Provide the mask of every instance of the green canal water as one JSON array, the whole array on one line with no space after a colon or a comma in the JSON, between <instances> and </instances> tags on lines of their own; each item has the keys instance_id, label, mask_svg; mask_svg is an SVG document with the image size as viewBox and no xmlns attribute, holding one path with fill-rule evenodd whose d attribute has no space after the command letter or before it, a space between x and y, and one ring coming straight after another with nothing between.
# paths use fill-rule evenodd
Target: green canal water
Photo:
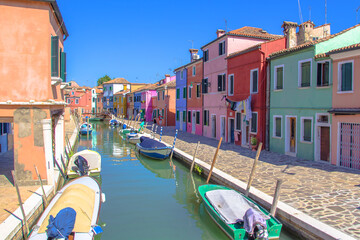
<instances>
[{"instance_id":1,"label":"green canal water","mask_svg":"<svg viewBox=\"0 0 360 240\"><path fill-rule=\"evenodd\" d=\"M119 133L119 128L110 128L105 122L93 123L94 130L91 136L81 136L79 141L78 150L90 149L99 152L102 157L102 165L101 180L102 190L106 195L106 202L102 204L99 223L102 227L104 232L96 238L106 240L111 239L136 240L140 239L155 240L187 240L194 239L219 240L228 238L212 220L206 211L197 190L198 185L205 184L206 180L201 178L198 174L189 175L189 169L175 159L172 167L168 160L160 161L149 159L138 155L135 151L135 146L124 142ZM280 240L296 239L289 234L283 231Z\"/></svg>"}]
</instances>

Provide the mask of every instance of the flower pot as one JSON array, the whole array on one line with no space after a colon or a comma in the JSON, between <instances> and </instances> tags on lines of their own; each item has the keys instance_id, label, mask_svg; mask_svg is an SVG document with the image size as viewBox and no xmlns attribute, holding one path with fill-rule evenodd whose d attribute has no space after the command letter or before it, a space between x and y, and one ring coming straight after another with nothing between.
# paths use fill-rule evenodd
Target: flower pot
<instances>
[{"instance_id":1,"label":"flower pot","mask_svg":"<svg viewBox=\"0 0 360 240\"><path fill-rule=\"evenodd\" d=\"M257 145L251 145L251 147L252 151L256 151Z\"/></svg>"}]
</instances>

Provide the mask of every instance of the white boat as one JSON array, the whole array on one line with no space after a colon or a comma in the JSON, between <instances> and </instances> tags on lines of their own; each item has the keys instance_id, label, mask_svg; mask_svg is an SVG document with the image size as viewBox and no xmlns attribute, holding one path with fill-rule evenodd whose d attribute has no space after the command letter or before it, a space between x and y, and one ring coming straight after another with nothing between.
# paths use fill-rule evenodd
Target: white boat
<instances>
[{"instance_id":1,"label":"white boat","mask_svg":"<svg viewBox=\"0 0 360 240\"><path fill-rule=\"evenodd\" d=\"M29 238L31 240L47 240L48 238L46 230L49 224L49 220L50 216L56 217L59 212L64 209L69 208L73 209L76 213L75 222L74 227L70 235L75 240L84 240L93 239L95 233L97 228L97 223L100 211L101 203L105 200L98 182L92 178L87 176L84 176L73 180L68 183L59 191L56 194L41 216L37 223L33 228L32 232ZM64 234L63 229L69 225L60 227L57 225L55 230L59 231L61 235ZM68 223L67 218L59 220ZM66 235L64 239L69 239ZM54 225L59 223L55 221Z\"/></svg>"},{"instance_id":2,"label":"white boat","mask_svg":"<svg viewBox=\"0 0 360 240\"><path fill-rule=\"evenodd\" d=\"M80 134L86 135L87 134L91 134L93 129L92 130L92 125L89 123L86 122L82 124L80 128Z\"/></svg>"},{"instance_id":3,"label":"white boat","mask_svg":"<svg viewBox=\"0 0 360 240\"><path fill-rule=\"evenodd\" d=\"M148 136L147 134L135 133L127 133L126 136L126 140L130 143L134 144L142 142L140 140L140 138L143 136Z\"/></svg>"},{"instance_id":4,"label":"white boat","mask_svg":"<svg viewBox=\"0 0 360 240\"><path fill-rule=\"evenodd\" d=\"M141 137L140 139L140 143L137 143L136 146L137 150L142 154L147 157L153 158L154 159L163 160L167 158L170 154L173 149L172 147L168 146L161 142L157 140L146 137Z\"/></svg>"},{"instance_id":5,"label":"white boat","mask_svg":"<svg viewBox=\"0 0 360 240\"><path fill-rule=\"evenodd\" d=\"M69 164L67 170L67 174L69 178L74 178L83 175L96 176L100 174L101 170L101 156L98 152L90 150L84 150L74 154L70 159ZM79 167L79 156L84 158L87 162L86 173L80 171L82 170L80 165Z\"/></svg>"}]
</instances>

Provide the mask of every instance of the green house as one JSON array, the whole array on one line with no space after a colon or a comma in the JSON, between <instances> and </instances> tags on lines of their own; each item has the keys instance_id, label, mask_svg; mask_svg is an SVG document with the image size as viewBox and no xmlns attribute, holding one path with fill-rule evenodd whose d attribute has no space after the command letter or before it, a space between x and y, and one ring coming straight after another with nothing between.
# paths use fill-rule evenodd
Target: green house
<instances>
[{"instance_id":1,"label":"green house","mask_svg":"<svg viewBox=\"0 0 360 240\"><path fill-rule=\"evenodd\" d=\"M309 160L321 160L330 162L331 154L331 139L330 135L331 129L331 115L328 111L332 108L332 61L323 54L333 49L351 45L359 41L360 31L360 24L336 34L326 36L324 33L325 25L315 28L313 23L308 21L299 26L299 32L296 33L297 23L284 22L284 31L287 36L287 44L291 47L272 54L269 58L270 64L269 125L269 133L270 151L281 153ZM328 25L326 30L331 31ZM311 31L314 31L314 35L311 35Z\"/></svg>"}]
</instances>

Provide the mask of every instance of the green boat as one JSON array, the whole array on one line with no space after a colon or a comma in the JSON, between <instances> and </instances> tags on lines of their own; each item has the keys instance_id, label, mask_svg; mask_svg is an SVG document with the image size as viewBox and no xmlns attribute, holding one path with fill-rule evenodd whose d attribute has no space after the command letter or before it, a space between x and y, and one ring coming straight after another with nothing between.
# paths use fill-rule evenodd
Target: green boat
<instances>
[{"instance_id":1,"label":"green boat","mask_svg":"<svg viewBox=\"0 0 360 240\"><path fill-rule=\"evenodd\" d=\"M198 188L200 194L204 202L206 209L210 216L221 229L232 239L237 240L251 238L245 228L249 229L249 223L245 216L248 216L248 212L256 212L257 215L262 217L265 225L262 230L263 231L262 236L256 238L256 234L261 234L261 226L257 224L255 228L250 227L250 229L254 230L253 239L279 239L282 226L282 224L266 210L249 198L238 192L228 187L217 185L207 185L203 185ZM246 214L242 214L243 211Z\"/></svg>"}]
</instances>

